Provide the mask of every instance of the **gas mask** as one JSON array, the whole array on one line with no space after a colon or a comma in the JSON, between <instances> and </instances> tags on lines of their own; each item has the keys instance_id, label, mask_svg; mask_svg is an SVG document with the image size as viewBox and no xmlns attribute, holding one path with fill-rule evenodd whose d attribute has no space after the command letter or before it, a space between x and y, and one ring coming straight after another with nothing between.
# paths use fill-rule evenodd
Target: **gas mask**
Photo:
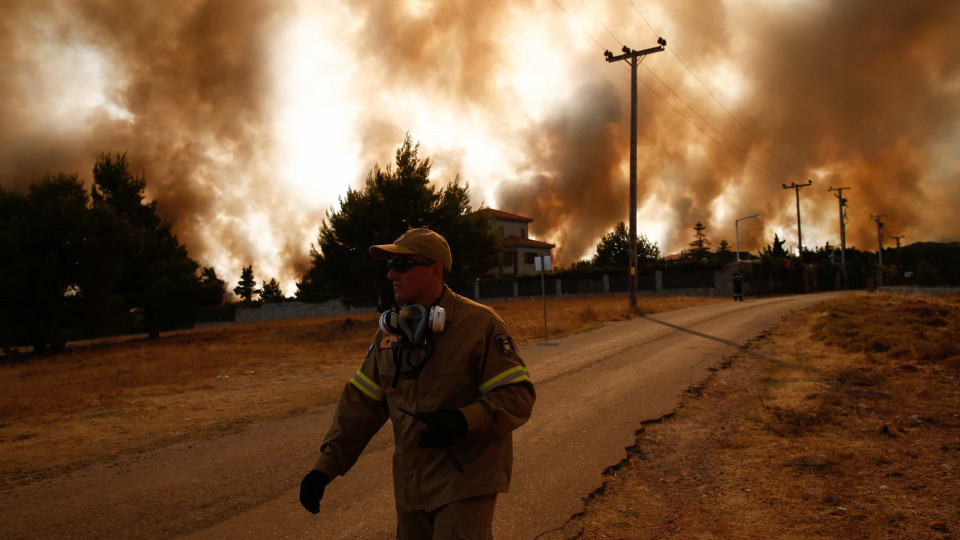
<instances>
[{"instance_id":1,"label":"gas mask","mask_svg":"<svg viewBox=\"0 0 960 540\"><path fill-rule=\"evenodd\" d=\"M413 304L398 310L394 309L383 312L379 321L379 328L386 333L406 336L410 343L419 343L423 340L428 329L433 333L439 333L443 331L445 324L445 309L439 306L432 306L428 312L424 306Z\"/></svg>"},{"instance_id":2,"label":"gas mask","mask_svg":"<svg viewBox=\"0 0 960 540\"><path fill-rule=\"evenodd\" d=\"M442 332L445 326L445 309L439 306L432 306L429 310L421 305L413 304L400 309L389 310L380 315L379 326L383 332L402 336L391 345L394 363L396 369L392 387L396 388L401 374L408 378L416 378L432 354L433 350L432 340L428 339L428 335ZM413 358L413 351L418 351L417 360Z\"/></svg>"}]
</instances>

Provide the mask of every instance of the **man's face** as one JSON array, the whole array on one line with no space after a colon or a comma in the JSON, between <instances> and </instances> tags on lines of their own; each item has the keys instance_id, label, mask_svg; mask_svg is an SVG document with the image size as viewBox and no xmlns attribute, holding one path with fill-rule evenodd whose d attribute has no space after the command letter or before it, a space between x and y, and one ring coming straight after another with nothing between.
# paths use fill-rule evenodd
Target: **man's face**
<instances>
[{"instance_id":1,"label":"man's face","mask_svg":"<svg viewBox=\"0 0 960 540\"><path fill-rule=\"evenodd\" d=\"M405 272L403 267L397 268L390 268L386 277L392 281L395 298L398 303L412 303L427 305L434 300L425 298L431 292L434 284L441 279L438 274L440 267L438 262L431 265L412 265ZM426 261L424 257L417 255L405 255L391 259L391 262L407 259L419 262Z\"/></svg>"}]
</instances>

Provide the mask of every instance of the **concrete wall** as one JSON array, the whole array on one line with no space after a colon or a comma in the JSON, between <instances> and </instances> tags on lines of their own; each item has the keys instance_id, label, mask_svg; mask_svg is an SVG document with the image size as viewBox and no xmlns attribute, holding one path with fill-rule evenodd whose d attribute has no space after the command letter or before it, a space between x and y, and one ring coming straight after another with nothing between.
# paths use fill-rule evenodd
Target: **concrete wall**
<instances>
[{"instance_id":1,"label":"concrete wall","mask_svg":"<svg viewBox=\"0 0 960 540\"><path fill-rule=\"evenodd\" d=\"M648 282L651 287L638 287L638 295L680 295L711 296L732 294L729 284L725 290L722 281L734 272L724 269L716 272L698 273L692 281L695 285L687 286L663 287L663 272L657 269L653 275L644 276L644 285ZM627 287L612 287L613 280L609 274L588 276L568 276L564 278L546 277L545 286L546 294L552 296L587 296L595 294L619 294L627 292ZM541 296L541 284L539 280L511 281L496 280L475 282L472 298L486 300L536 296ZM696 286L701 282L711 282L716 286Z\"/></svg>"},{"instance_id":2,"label":"concrete wall","mask_svg":"<svg viewBox=\"0 0 960 540\"><path fill-rule=\"evenodd\" d=\"M285 319L317 317L335 315L343 315L351 313L370 313L374 309L367 307L351 308L343 305L338 299L321 303L305 303L297 301L290 301L279 303L265 303L257 307L247 307L237 306L236 311L236 318L235 323L246 323ZM215 326L221 324L232 324L229 322L202 323L198 322L195 327Z\"/></svg>"},{"instance_id":3,"label":"concrete wall","mask_svg":"<svg viewBox=\"0 0 960 540\"><path fill-rule=\"evenodd\" d=\"M343 305L338 299L322 303L305 303L292 301L275 304L263 304L258 307L236 307L236 322L245 323L282 319L303 318L375 312L375 308L365 307L351 308ZM713 272L714 287L689 287L667 288L663 286L663 273L657 269L654 276L655 289L638 289L638 295L660 295L723 296L732 295L732 274L738 269L735 263ZM474 299L488 300L537 296L541 295L541 285L539 280L521 283L514 280L496 280L492 281L476 281L472 291L462 291ZM570 282L566 288L561 279L547 277L544 284L548 296L588 296L592 294L627 294L611 286L610 275L596 276L585 276L579 279L584 282L575 287ZM928 294L960 292L960 287L882 287L884 291ZM212 326L229 322L196 323L196 327ZM745 294L751 294L750 282L745 280ZM741 263L742 270L747 270L748 263Z\"/></svg>"}]
</instances>

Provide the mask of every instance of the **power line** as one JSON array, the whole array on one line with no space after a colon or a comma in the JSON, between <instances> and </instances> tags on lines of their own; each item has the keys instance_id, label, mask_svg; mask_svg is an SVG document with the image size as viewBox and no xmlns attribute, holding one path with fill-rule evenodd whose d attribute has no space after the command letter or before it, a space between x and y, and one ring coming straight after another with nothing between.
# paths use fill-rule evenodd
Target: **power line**
<instances>
[{"instance_id":1,"label":"power line","mask_svg":"<svg viewBox=\"0 0 960 540\"><path fill-rule=\"evenodd\" d=\"M732 141L716 128L694 108L688 103L674 90L654 73L646 64L644 68L659 82L664 86L682 103L689 109L705 124L731 146L746 156L749 156L749 151L742 148ZM775 179L780 179L768 170L767 171L768 176ZM749 157L743 158L749 160ZM757 166L761 166L758 162ZM766 166L762 167L766 170Z\"/></svg>"},{"instance_id":2,"label":"power line","mask_svg":"<svg viewBox=\"0 0 960 540\"><path fill-rule=\"evenodd\" d=\"M732 114L706 85L702 81L687 65L678 54L671 49L671 51L681 64L707 92L726 114L735 121L742 130L746 133L762 148L767 152L786 170L790 171L791 167L784 162L781 158L755 136L736 116Z\"/></svg>"},{"instance_id":3,"label":"power line","mask_svg":"<svg viewBox=\"0 0 960 540\"><path fill-rule=\"evenodd\" d=\"M724 112L738 124L742 130L746 133L762 148L767 152L788 172L793 168L788 165L775 153L766 145L764 144L726 107L686 63L672 47L670 51L684 68L700 85L721 108ZM661 36L652 26L633 1L629 0L630 4L641 18L647 25L657 38Z\"/></svg>"},{"instance_id":4,"label":"power line","mask_svg":"<svg viewBox=\"0 0 960 540\"><path fill-rule=\"evenodd\" d=\"M585 0L580 0L580 2L601 26L622 46L625 46L625 44L615 36L611 30L599 19L595 13L584 1Z\"/></svg>"},{"instance_id":5,"label":"power line","mask_svg":"<svg viewBox=\"0 0 960 540\"><path fill-rule=\"evenodd\" d=\"M577 27L579 29L588 35L601 50L607 50L590 32L579 27L570 12L569 12L560 4L558 0L553 0L554 3L572 20Z\"/></svg>"},{"instance_id":6,"label":"power line","mask_svg":"<svg viewBox=\"0 0 960 540\"><path fill-rule=\"evenodd\" d=\"M746 162L750 162L749 152L735 144L715 127L666 83L655 74L647 65L642 66L659 82L669 90L680 102L694 113L703 123L716 133L731 146L741 153L742 155L738 157ZM615 40L623 46L623 42L603 23L592 9L582 0L580 2L594 18L607 32ZM706 134L702 129L697 126L668 101L644 82L644 85L685 118L689 122ZM775 180L783 180L783 178L773 174L766 167L755 161L755 166L769 177ZM712 137L710 137L715 143L720 144ZM569 17L570 13L564 10Z\"/></svg>"},{"instance_id":7,"label":"power line","mask_svg":"<svg viewBox=\"0 0 960 540\"><path fill-rule=\"evenodd\" d=\"M748 165L752 165L760 172L774 180L780 180L782 179L770 173L758 163L752 163L747 156L738 154L725 145L714 137L686 115L684 113L646 82L641 79L639 81L655 95L663 101L695 128L713 142L733 156L741 160Z\"/></svg>"},{"instance_id":8,"label":"power line","mask_svg":"<svg viewBox=\"0 0 960 540\"><path fill-rule=\"evenodd\" d=\"M654 29L650 23L633 2L633 0L629 0L631 4L635 10L641 18L655 35L657 38L661 37L658 32Z\"/></svg>"},{"instance_id":9,"label":"power line","mask_svg":"<svg viewBox=\"0 0 960 540\"><path fill-rule=\"evenodd\" d=\"M590 37L593 42L603 51L607 50L590 32L580 27L573 15L562 6L557 0L552 0L567 16L574 24L578 30L580 30ZM625 65L620 64L622 68L628 71L631 69ZM643 58L639 61L642 62Z\"/></svg>"}]
</instances>

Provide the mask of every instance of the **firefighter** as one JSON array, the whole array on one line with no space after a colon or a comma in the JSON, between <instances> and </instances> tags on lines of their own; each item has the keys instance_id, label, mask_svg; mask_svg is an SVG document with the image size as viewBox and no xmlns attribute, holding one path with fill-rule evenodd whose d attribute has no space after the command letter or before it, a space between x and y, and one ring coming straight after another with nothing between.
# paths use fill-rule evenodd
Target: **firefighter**
<instances>
[{"instance_id":1,"label":"firefighter","mask_svg":"<svg viewBox=\"0 0 960 540\"><path fill-rule=\"evenodd\" d=\"M743 275L740 271L736 271L732 276L733 290L734 300L743 302Z\"/></svg>"},{"instance_id":2,"label":"firefighter","mask_svg":"<svg viewBox=\"0 0 960 540\"><path fill-rule=\"evenodd\" d=\"M536 397L530 375L506 326L494 310L454 293L444 282L445 273L451 270L452 256L445 238L426 228L408 230L392 244L372 246L369 251L374 258L387 260L387 278L392 281L396 302L401 307L382 314L379 328L359 370L346 384L314 467L301 481L300 502L310 512L316 514L327 483L347 473L373 435L390 418L395 436L393 475L398 539L492 538L492 520L497 494L508 491L512 465L512 432L528 420Z\"/></svg>"}]
</instances>

